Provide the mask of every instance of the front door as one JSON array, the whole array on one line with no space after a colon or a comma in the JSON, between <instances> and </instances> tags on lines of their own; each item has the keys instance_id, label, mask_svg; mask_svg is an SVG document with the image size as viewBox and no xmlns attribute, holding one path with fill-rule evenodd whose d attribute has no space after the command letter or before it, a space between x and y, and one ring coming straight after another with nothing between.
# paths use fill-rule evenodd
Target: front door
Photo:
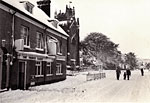
<instances>
[{"instance_id":1,"label":"front door","mask_svg":"<svg viewBox=\"0 0 150 103\"><path fill-rule=\"evenodd\" d=\"M19 89L21 89L25 90L26 88L26 62L24 61L19 61Z\"/></svg>"}]
</instances>

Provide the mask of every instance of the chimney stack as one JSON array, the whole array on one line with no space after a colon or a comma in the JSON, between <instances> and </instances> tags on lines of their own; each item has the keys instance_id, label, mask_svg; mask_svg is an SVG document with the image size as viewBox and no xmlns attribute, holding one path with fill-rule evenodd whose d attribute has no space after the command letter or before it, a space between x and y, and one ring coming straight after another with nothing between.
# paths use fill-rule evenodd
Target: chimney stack
<instances>
[{"instance_id":1,"label":"chimney stack","mask_svg":"<svg viewBox=\"0 0 150 103\"><path fill-rule=\"evenodd\" d=\"M38 7L44 11L49 17L51 17L51 13L50 6L51 0L39 0L41 1L37 1Z\"/></svg>"}]
</instances>

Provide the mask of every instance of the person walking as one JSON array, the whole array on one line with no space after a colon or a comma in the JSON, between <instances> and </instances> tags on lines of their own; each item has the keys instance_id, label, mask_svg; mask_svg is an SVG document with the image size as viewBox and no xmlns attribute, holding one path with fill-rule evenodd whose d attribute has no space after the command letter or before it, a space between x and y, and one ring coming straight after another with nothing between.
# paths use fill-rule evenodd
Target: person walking
<instances>
[{"instance_id":1,"label":"person walking","mask_svg":"<svg viewBox=\"0 0 150 103\"><path fill-rule=\"evenodd\" d=\"M144 76L144 67L142 63L141 68L141 75Z\"/></svg>"},{"instance_id":2,"label":"person walking","mask_svg":"<svg viewBox=\"0 0 150 103\"><path fill-rule=\"evenodd\" d=\"M131 72L129 68L126 70L127 78L127 80L129 80L131 75Z\"/></svg>"},{"instance_id":3,"label":"person walking","mask_svg":"<svg viewBox=\"0 0 150 103\"><path fill-rule=\"evenodd\" d=\"M142 67L141 70L141 75L144 76L144 71Z\"/></svg>"},{"instance_id":4,"label":"person walking","mask_svg":"<svg viewBox=\"0 0 150 103\"><path fill-rule=\"evenodd\" d=\"M121 72L119 68L116 68L116 72L117 80L119 80Z\"/></svg>"},{"instance_id":5,"label":"person walking","mask_svg":"<svg viewBox=\"0 0 150 103\"><path fill-rule=\"evenodd\" d=\"M123 75L124 79L125 81L126 79L126 73L125 71Z\"/></svg>"}]
</instances>

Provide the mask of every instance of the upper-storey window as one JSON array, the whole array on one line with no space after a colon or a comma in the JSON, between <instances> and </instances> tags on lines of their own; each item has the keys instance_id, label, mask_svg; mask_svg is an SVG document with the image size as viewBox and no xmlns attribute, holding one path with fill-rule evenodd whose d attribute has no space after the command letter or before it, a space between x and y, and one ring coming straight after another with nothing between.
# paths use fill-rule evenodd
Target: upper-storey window
<instances>
[{"instance_id":1,"label":"upper-storey window","mask_svg":"<svg viewBox=\"0 0 150 103\"><path fill-rule=\"evenodd\" d=\"M25 26L21 26L21 38L24 39L24 46L28 46L29 47L30 46L29 39L29 28Z\"/></svg>"},{"instance_id":2,"label":"upper-storey window","mask_svg":"<svg viewBox=\"0 0 150 103\"><path fill-rule=\"evenodd\" d=\"M37 48L39 49L43 49L43 34L39 32L38 31L36 36Z\"/></svg>"},{"instance_id":3,"label":"upper-storey window","mask_svg":"<svg viewBox=\"0 0 150 103\"><path fill-rule=\"evenodd\" d=\"M50 55L55 55L61 52L60 49L60 44L58 40L56 38L48 36L47 39L48 53Z\"/></svg>"}]
</instances>

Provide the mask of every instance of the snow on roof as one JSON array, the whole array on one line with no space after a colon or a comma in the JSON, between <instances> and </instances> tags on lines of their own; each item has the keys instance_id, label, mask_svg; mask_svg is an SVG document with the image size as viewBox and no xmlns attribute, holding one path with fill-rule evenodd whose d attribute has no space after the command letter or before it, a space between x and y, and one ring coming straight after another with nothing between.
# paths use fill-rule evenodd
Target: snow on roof
<instances>
[{"instance_id":1,"label":"snow on roof","mask_svg":"<svg viewBox=\"0 0 150 103\"><path fill-rule=\"evenodd\" d=\"M67 36L69 35L58 25L57 28L52 25L52 22L48 22L51 21L55 21L60 22L56 19L50 18L50 17L46 15L44 11L42 11L39 7L38 9L37 5L34 5L32 14L25 9L24 4L25 3L19 3L24 0L1 0L4 2L14 7L28 15L43 23L49 27ZM28 2L33 3L28 0L25 0Z\"/></svg>"},{"instance_id":2,"label":"snow on roof","mask_svg":"<svg viewBox=\"0 0 150 103\"><path fill-rule=\"evenodd\" d=\"M62 25L67 25L68 21L67 20L65 21L60 21L59 24Z\"/></svg>"}]
</instances>

